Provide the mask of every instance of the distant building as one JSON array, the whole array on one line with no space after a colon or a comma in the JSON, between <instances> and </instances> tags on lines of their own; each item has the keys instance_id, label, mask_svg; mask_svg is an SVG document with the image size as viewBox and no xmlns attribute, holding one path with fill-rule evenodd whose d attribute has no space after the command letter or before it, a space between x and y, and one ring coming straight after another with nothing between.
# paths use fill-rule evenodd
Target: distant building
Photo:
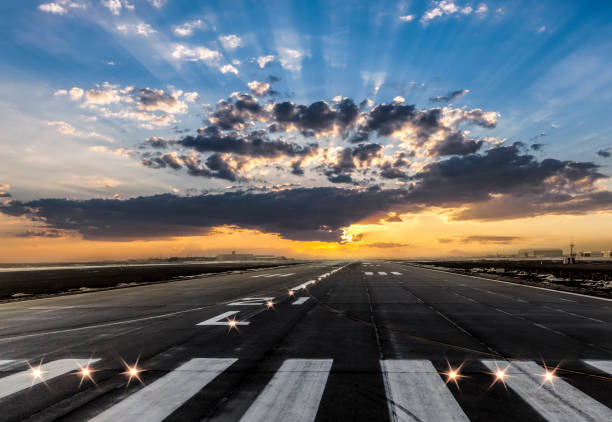
<instances>
[{"instance_id":1,"label":"distant building","mask_svg":"<svg viewBox=\"0 0 612 422\"><path fill-rule=\"evenodd\" d=\"M518 251L518 257L533 258L537 258L558 257L562 257L564 252L560 249L522 249Z\"/></svg>"}]
</instances>

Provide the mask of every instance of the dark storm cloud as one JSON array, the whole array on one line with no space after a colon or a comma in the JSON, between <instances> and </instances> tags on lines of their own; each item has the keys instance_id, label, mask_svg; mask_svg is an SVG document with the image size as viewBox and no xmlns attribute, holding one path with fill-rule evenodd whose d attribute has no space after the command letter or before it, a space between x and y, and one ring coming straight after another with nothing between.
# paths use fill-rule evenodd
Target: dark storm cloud
<instances>
[{"instance_id":1,"label":"dark storm cloud","mask_svg":"<svg viewBox=\"0 0 612 422\"><path fill-rule=\"evenodd\" d=\"M362 133L369 133L375 131L382 136L386 136L390 135L394 132L400 130L406 124L415 116L416 110L414 105L405 105L393 103L394 104L382 104L377 106L369 112L368 117L365 124L361 130Z\"/></svg>"},{"instance_id":2,"label":"dark storm cloud","mask_svg":"<svg viewBox=\"0 0 612 422\"><path fill-rule=\"evenodd\" d=\"M215 177L231 181L235 181L239 178L234 171L228 163L218 154L213 154L207 158L206 163L207 166L212 172L213 177Z\"/></svg>"},{"instance_id":3,"label":"dark storm cloud","mask_svg":"<svg viewBox=\"0 0 612 422\"><path fill-rule=\"evenodd\" d=\"M612 155L611 150L612 149L603 149L605 150L601 150L597 151L597 155L601 157L608 158Z\"/></svg>"},{"instance_id":4,"label":"dark storm cloud","mask_svg":"<svg viewBox=\"0 0 612 422\"><path fill-rule=\"evenodd\" d=\"M454 132L447 136L446 136L444 140L436 144L428 153L433 156L460 155L464 155L473 154L481 148L483 144L482 140L467 139L462 132Z\"/></svg>"},{"instance_id":5,"label":"dark storm cloud","mask_svg":"<svg viewBox=\"0 0 612 422\"><path fill-rule=\"evenodd\" d=\"M385 179L409 180L410 178L407 173L389 163L384 163L380 168L380 176Z\"/></svg>"},{"instance_id":6,"label":"dark storm cloud","mask_svg":"<svg viewBox=\"0 0 612 422\"><path fill-rule=\"evenodd\" d=\"M170 145L175 141L171 140L168 140L160 137L156 137L154 136L149 138L140 146L144 147L149 147L159 149L164 149Z\"/></svg>"},{"instance_id":7,"label":"dark storm cloud","mask_svg":"<svg viewBox=\"0 0 612 422\"><path fill-rule=\"evenodd\" d=\"M462 89L460 90L452 91L447 94L442 96L438 96L430 98L431 103L432 102L449 102L457 98L462 97L470 91L466 89Z\"/></svg>"},{"instance_id":8,"label":"dark storm cloud","mask_svg":"<svg viewBox=\"0 0 612 422\"><path fill-rule=\"evenodd\" d=\"M81 201L66 199L41 199L25 203L14 201L0 209L2 213L15 216L27 216L34 219L44 218L47 224L59 230L78 230L86 239L99 240L125 240L200 235L217 226L229 225L258 230L270 233L277 233L286 238L298 240L338 240L340 229L354 222L391 208L405 201L405 192L394 190L390 191L372 190L357 191L326 187L308 189L304 188L256 194L252 193L229 193L191 197L181 197L169 194L121 200L94 199Z\"/></svg>"},{"instance_id":9,"label":"dark storm cloud","mask_svg":"<svg viewBox=\"0 0 612 422\"><path fill-rule=\"evenodd\" d=\"M229 225L275 233L289 239L302 240L337 240L340 228L368 219L383 219L391 213L418 212L433 207L462 208L451 216L455 219L496 220L546 214L577 214L599 210L612 210L612 192L596 189L595 182L605 177L594 163L547 159L539 161L524 152L524 146L514 144L509 146L497 146L484 153L455 157L427 165L411 179L411 186L405 189L380 190L372 188L367 190L343 189L330 187L302 188L261 193L230 193L192 197L181 197L168 194L122 200L93 199L82 201L66 199L41 199L27 202L11 201L0 207L0 212L7 215L28 217L33 220L44 221L51 228L59 230L76 230L89 239L123 240L198 235L218 226ZM195 156L180 156L182 163L191 172L208 177L233 177L231 168L217 156L204 164ZM351 183L350 173L344 171L328 175L337 182ZM344 154L353 161L353 149Z\"/></svg>"},{"instance_id":10,"label":"dark storm cloud","mask_svg":"<svg viewBox=\"0 0 612 422\"><path fill-rule=\"evenodd\" d=\"M214 110L209 117L209 122L223 130L240 129L251 124L255 121L266 119L266 112L256 98L249 94L238 94L227 100L223 100L217 103Z\"/></svg>"},{"instance_id":11,"label":"dark storm cloud","mask_svg":"<svg viewBox=\"0 0 612 422\"><path fill-rule=\"evenodd\" d=\"M318 144L311 144L307 146L303 146L281 140L268 140L264 133L260 131L255 131L245 137L241 136L236 132L223 132L218 126L210 126L199 130L197 136L187 136L175 142L177 144L201 152L232 153L245 156L273 158L283 156L305 156L313 154L318 148Z\"/></svg>"},{"instance_id":12,"label":"dark storm cloud","mask_svg":"<svg viewBox=\"0 0 612 422\"><path fill-rule=\"evenodd\" d=\"M160 110L168 112L173 112L178 111L187 106L183 103L179 102L178 98L171 94L162 90L159 90L147 88L142 88L137 91L134 99L140 109L149 110L149 111Z\"/></svg>"},{"instance_id":13,"label":"dark storm cloud","mask_svg":"<svg viewBox=\"0 0 612 422\"><path fill-rule=\"evenodd\" d=\"M275 104L272 110L272 120L274 123L270 126L269 131L274 132L283 131L295 128L307 136L328 132L338 127L342 130L352 125L359 113L359 109L351 99L344 99L333 108L329 104L324 101L318 101L313 103L308 106L304 105L297 105L292 102L284 102Z\"/></svg>"},{"instance_id":14,"label":"dark storm cloud","mask_svg":"<svg viewBox=\"0 0 612 422\"><path fill-rule=\"evenodd\" d=\"M143 154L141 161L142 165L152 168L156 169L169 167L175 170L182 169L181 161L176 155L170 154L162 154L158 153L156 154Z\"/></svg>"},{"instance_id":15,"label":"dark storm cloud","mask_svg":"<svg viewBox=\"0 0 612 422\"><path fill-rule=\"evenodd\" d=\"M545 144L539 143L533 143L535 144L531 144L530 148L534 151L541 151L544 145Z\"/></svg>"}]
</instances>

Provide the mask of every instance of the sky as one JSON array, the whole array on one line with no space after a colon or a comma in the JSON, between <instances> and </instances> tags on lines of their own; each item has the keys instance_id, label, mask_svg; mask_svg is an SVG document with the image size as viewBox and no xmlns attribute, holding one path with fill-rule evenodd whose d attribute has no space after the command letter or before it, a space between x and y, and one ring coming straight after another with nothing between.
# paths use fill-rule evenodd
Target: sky
<instances>
[{"instance_id":1,"label":"sky","mask_svg":"<svg viewBox=\"0 0 612 422\"><path fill-rule=\"evenodd\" d=\"M404 258L512 254L523 248L568 248L573 241L579 250L612 250L612 121L612 3L600 1L358 1L29 0L0 3L0 125L0 262L70 261L212 255L233 250L307 258Z\"/></svg>"}]
</instances>

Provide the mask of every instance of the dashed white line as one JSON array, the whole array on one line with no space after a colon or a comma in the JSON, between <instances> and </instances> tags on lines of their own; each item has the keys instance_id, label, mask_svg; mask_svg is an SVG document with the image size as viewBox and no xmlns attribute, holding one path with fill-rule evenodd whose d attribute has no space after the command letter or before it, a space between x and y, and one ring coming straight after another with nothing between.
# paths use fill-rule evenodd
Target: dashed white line
<instances>
[{"instance_id":1,"label":"dashed white line","mask_svg":"<svg viewBox=\"0 0 612 422\"><path fill-rule=\"evenodd\" d=\"M469 422L469 420L451 393L433 365L428 360L382 360L381 366L385 380L385 386L391 420L396 421L454 421Z\"/></svg>"},{"instance_id":2,"label":"dashed white line","mask_svg":"<svg viewBox=\"0 0 612 422\"><path fill-rule=\"evenodd\" d=\"M400 272L391 272L391 274L396 275L402 275L402 273Z\"/></svg>"},{"instance_id":3,"label":"dashed white line","mask_svg":"<svg viewBox=\"0 0 612 422\"><path fill-rule=\"evenodd\" d=\"M316 360L312 359L291 359L285 361L266 387L249 408L241 419L242 422L271 421L309 422L314 421L333 361L329 359Z\"/></svg>"},{"instance_id":4,"label":"dashed white line","mask_svg":"<svg viewBox=\"0 0 612 422\"><path fill-rule=\"evenodd\" d=\"M2 398L26 389L30 387L52 379L84 366L92 364L98 361L98 359L61 359L34 367L40 371L40 376L35 376L34 371L30 370L23 371L0 379L0 398Z\"/></svg>"},{"instance_id":5,"label":"dashed white line","mask_svg":"<svg viewBox=\"0 0 612 422\"><path fill-rule=\"evenodd\" d=\"M379 270L378 274L382 276L386 276L388 274L385 272L380 272Z\"/></svg>"},{"instance_id":6,"label":"dashed white line","mask_svg":"<svg viewBox=\"0 0 612 422\"><path fill-rule=\"evenodd\" d=\"M294 305L301 305L305 303L306 301L310 299L310 297L300 297L291 304Z\"/></svg>"},{"instance_id":7,"label":"dashed white line","mask_svg":"<svg viewBox=\"0 0 612 422\"><path fill-rule=\"evenodd\" d=\"M13 360L0 360L0 368L4 367L4 366L12 363L16 361Z\"/></svg>"},{"instance_id":8,"label":"dashed white line","mask_svg":"<svg viewBox=\"0 0 612 422\"><path fill-rule=\"evenodd\" d=\"M108 409L89 421L95 422L108 421L144 421L151 422L163 420L235 362L238 359L211 359L195 358L187 362L176 369Z\"/></svg>"},{"instance_id":9,"label":"dashed white line","mask_svg":"<svg viewBox=\"0 0 612 422\"><path fill-rule=\"evenodd\" d=\"M372 276L373 274L373 272L365 272L363 273L367 276Z\"/></svg>"},{"instance_id":10,"label":"dashed white line","mask_svg":"<svg viewBox=\"0 0 612 422\"><path fill-rule=\"evenodd\" d=\"M274 297L246 297L238 300L239 301L229 303L228 306L260 306L265 305L266 302L274 300Z\"/></svg>"},{"instance_id":11,"label":"dashed white line","mask_svg":"<svg viewBox=\"0 0 612 422\"><path fill-rule=\"evenodd\" d=\"M239 311L230 311L223 313L214 317L204 321L195 325L202 326L209 326L207 325L216 326L229 326L230 324L228 318L239 313ZM235 321L235 325L248 325L251 324L247 321Z\"/></svg>"},{"instance_id":12,"label":"dashed white line","mask_svg":"<svg viewBox=\"0 0 612 422\"><path fill-rule=\"evenodd\" d=\"M483 360L482 362L493 374L499 370L504 370L508 376L505 380L506 385L513 390L545 419L549 421L569 422L584 421L612 421L612 410L600 403L566 382L556 377L550 382L544 379L545 369L534 362L528 361L513 361L511 364L502 360Z\"/></svg>"}]
</instances>

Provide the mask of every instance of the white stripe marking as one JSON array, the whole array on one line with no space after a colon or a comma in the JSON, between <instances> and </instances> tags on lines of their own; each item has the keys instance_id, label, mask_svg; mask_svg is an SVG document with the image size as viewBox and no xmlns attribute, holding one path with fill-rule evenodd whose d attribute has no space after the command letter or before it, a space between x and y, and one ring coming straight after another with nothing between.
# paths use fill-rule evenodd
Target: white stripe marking
<instances>
[{"instance_id":1,"label":"white stripe marking","mask_svg":"<svg viewBox=\"0 0 612 422\"><path fill-rule=\"evenodd\" d=\"M316 280L310 280L295 287L290 289L292 291L296 291L301 289L305 289L308 286L312 284L316 283Z\"/></svg>"},{"instance_id":2,"label":"white stripe marking","mask_svg":"<svg viewBox=\"0 0 612 422\"><path fill-rule=\"evenodd\" d=\"M41 376L34 378L32 370L23 371L0 379L0 399L43 382L45 382L69 372L94 363L100 359L61 359L44 364L40 366Z\"/></svg>"},{"instance_id":3,"label":"white stripe marking","mask_svg":"<svg viewBox=\"0 0 612 422\"><path fill-rule=\"evenodd\" d=\"M436 369L428 360L382 360L381 364L391 420L396 421L469 421Z\"/></svg>"},{"instance_id":4,"label":"white stripe marking","mask_svg":"<svg viewBox=\"0 0 612 422\"><path fill-rule=\"evenodd\" d=\"M241 419L242 422L269 421L286 421L299 422L314 421L333 361L329 359L320 360L308 359L287 359L262 392L253 403Z\"/></svg>"},{"instance_id":5,"label":"white stripe marking","mask_svg":"<svg viewBox=\"0 0 612 422\"><path fill-rule=\"evenodd\" d=\"M367 276L372 276L373 274L373 272L365 272L364 274Z\"/></svg>"},{"instance_id":6,"label":"white stripe marking","mask_svg":"<svg viewBox=\"0 0 612 422\"><path fill-rule=\"evenodd\" d=\"M0 368L13 362L16 362L13 360L0 360Z\"/></svg>"},{"instance_id":7,"label":"white stripe marking","mask_svg":"<svg viewBox=\"0 0 612 422\"><path fill-rule=\"evenodd\" d=\"M379 275L387 275L387 273L385 272L378 272Z\"/></svg>"},{"instance_id":8,"label":"white stripe marking","mask_svg":"<svg viewBox=\"0 0 612 422\"><path fill-rule=\"evenodd\" d=\"M274 300L274 297L244 297L246 298L242 298L238 301L230 303L226 306L258 306L265 305L267 301L271 301Z\"/></svg>"},{"instance_id":9,"label":"white stripe marking","mask_svg":"<svg viewBox=\"0 0 612 422\"><path fill-rule=\"evenodd\" d=\"M402 275L402 273L400 272L391 272L391 274L396 275Z\"/></svg>"},{"instance_id":10,"label":"white stripe marking","mask_svg":"<svg viewBox=\"0 0 612 422\"><path fill-rule=\"evenodd\" d=\"M612 410L587 395L563 380L555 378L552 383L544 381L543 375L546 370L533 361L513 361L511 364L502 360L482 360L483 364L489 368L493 373L500 369L505 370L508 376L504 382L544 418L550 421L560 422L593 421L607 421L612 420Z\"/></svg>"},{"instance_id":11,"label":"white stripe marking","mask_svg":"<svg viewBox=\"0 0 612 422\"><path fill-rule=\"evenodd\" d=\"M294 273L289 273L285 274L281 274L280 277L286 277L296 274Z\"/></svg>"},{"instance_id":12,"label":"white stripe marking","mask_svg":"<svg viewBox=\"0 0 612 422\"><path fill-rule=\"evenodd\" d=\"M611 375L612 375L612 361L592 360L584 360L584 362L593 367L603 372L605 372Z\"/></svg>"},{"instance_id":13,"label":"white stripe marking","mask_svg":"<svg viewBox=\"0 0 612 422\"><path fill-rule=\"evenodd\" d=\"M301 305L307 301L311 297L301 297L292 303L292 305Z\"/></svg>"},{"instance_id":14,"label":"white stripe marking","mask_svg":"<svg viewBox=\"0 0 612 422\"><path fill-rule=\"evenodd\" d=\"M229 311L204 321L195 325L202 326L208 325L219 326L229 326L228 318L239 313L239 311ZM235 325L248 325L251 324L247 321L235 321Z\"/></svg>"},{"instance_id":15,"label":"white stripe marking","mask_svg":"<svg viewBox=\"0 0 612 422\"><path fill-rule=\"evenodd\" d=\"M90 420L95 422L106 421L145 421L150 422L163 420L235 362L238 359L213 359L195 358L185 363L176 369L103 412Z\"/></svg>"}]
</instances>

